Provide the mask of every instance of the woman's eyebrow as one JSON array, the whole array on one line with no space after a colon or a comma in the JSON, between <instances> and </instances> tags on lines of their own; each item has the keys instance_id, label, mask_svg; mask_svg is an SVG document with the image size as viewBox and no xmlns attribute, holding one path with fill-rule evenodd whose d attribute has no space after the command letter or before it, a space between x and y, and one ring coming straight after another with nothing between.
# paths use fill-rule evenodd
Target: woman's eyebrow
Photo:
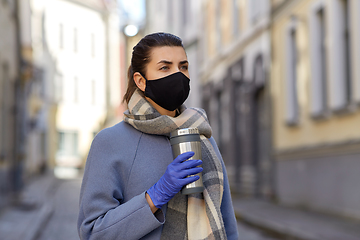
<instances>
[{"instance_id":1,"label":"woman's eyebrow","mask_svg":"<svg viewBox=\"0 0 360 240\"><path fill-rule=\"evenodd\" d=\"M166 60L161 60L156 64L163 64L163 63L171 65L172 63L173 65L173 62ZM180 64L188 64L188 61L186 60L182 61L181 60Z\"/></svg>"},{"instance_id":2,"label":"woman's eyebrow","mask_svg":"<svg viewBox=\"0 0 360 240\"><path fill-rule=\"evenodd\" d=\"M167 60L162 60L157 63L158 64L162 64L163 63L168 64L172 64L172 62Z\"/></svg>"}]
</instances>

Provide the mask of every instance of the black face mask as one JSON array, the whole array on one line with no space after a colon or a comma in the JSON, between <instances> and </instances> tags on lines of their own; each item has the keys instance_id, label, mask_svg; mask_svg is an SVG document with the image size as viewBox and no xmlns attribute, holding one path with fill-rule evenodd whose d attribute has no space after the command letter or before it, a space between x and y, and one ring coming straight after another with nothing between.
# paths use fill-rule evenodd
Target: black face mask
<instances>
[{"instance_id":1,"label":"black face mask","mask_svg":"<svg viewBox=\"0 0 360 240\"><path fill-rule=\"evenodd\" d=\"M145 96L150 98L157 104L163 108L167 110L172 111L176 109L184 103L188 96L190 91L190 79L181 72L177 72L175 73L159 79L153 80L148 80L144 77L146 81Z\"/></svg>"}]
</instances>

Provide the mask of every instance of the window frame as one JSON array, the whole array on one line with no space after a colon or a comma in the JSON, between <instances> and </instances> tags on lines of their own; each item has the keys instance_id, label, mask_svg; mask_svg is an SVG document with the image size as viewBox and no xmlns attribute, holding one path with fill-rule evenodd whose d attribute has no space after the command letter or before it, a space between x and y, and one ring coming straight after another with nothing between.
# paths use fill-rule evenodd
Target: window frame
<instances>
[{"instance_id":1,"label":"window frame","mask_svg":"<svg viewBox=\"0 0 360 240\"><path fill-rule=\"evenodd\" d=\"M300 114L300 109L298 97L298 87L297 89L298 81L298 48L297 39L298 25L296 19L291 18L285 31L286 49L285 57L287 66L286 68L285 83L286 88L285 97L285 107L286 111L285 116L285 121L288 126L295 126L299 124Z\"/></svg>"},{"instance_id":2,"label":"window frame","mask_svg":"<svg viewBox=\"0 0 360 240\"><path fill-rule=\"evenodd\" d=\"M310 58L311 64L310 68L311 72L310 84L311 90L310 89L311 99L310 113L313 119L322 119L327 117L329 108L328 103L329 99L328 94L329 81L328 74L328 55L329 55L327 43L328 34L327 25L327 9L326 5L324 1L317 1L311 6L309 14L310 26ZM322 12L322 23L319 17L319 13ZM324 35L321 34L322 30L324 31Z\"/></svg>"}]
</instances>

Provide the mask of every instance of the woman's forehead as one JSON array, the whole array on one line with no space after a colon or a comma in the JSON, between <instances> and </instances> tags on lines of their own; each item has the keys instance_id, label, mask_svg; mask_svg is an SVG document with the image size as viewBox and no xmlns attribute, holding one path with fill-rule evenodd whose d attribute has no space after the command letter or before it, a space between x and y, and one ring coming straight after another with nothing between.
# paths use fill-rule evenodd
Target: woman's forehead
<instances>
[{"instance_id":1,"label":"woman's forehead","mask_svg":"<svg viewBox=\"0 0 360 240\"><path fill-rule=\"evenodd\" d=\"M184 49L182 48L184 47L174 46L164 46L162 47L157 47L153 48L150 55L151 57L151 62L153 62L157 63L158 61L165 60L176 62L187 60L187 57Z\"/></svg>"}]
</instances>

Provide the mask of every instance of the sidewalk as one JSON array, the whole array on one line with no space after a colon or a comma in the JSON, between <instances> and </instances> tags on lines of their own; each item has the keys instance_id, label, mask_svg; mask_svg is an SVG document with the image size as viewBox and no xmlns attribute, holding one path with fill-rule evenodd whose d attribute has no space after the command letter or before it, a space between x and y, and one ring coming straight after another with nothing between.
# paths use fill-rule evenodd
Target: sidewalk
<instances>
[{"instance_id":1,"label":"sidewalk","mask_svg":"<svg viewBox=\"0 0 360 240\"><path fill-rule=\"evenodd\" d=\"M360 240L360 222L353 221L323 214L291 208L281 206L263 201L251 199L243 199L233 198L233 204L237 219L252 225L271 232L281 236L281 239L306 240Z\"/></svg>"},{"instance_id":2,"label":"sidewalk","mask_svg":"<svg viewBox=\"0 0 360 240\"><path fill-rule=\"evenodd\" d=\"M55 192L61 180L55 178L52 172L48 172L42 175L35 177L27 183L25 189L22 191L20 203L9 207L0 214L0 235L2 240L35 240L44 224L49 220L53 212L52 199Z\"/></svg>"},{"instance_id":3,"label":"sidewalk","mask_svg":"<svg viewBox=\"0 0 360 240\"><path fill-rule=\"evenodd\" d=\"M238 221L243 222L258 228L269 232L273 235L279 236L279 239L306 240L360 240L360 222L342 219L333 216L286 207L259 200L234 198L233 201L234 208ZM54 213L53 198L62 180L55 178L53 172L49 172L45 174L31 179L22 193L23 199L22 204L11 206L1 213L0 218L0 235L1 240L36 240L43 227ZM241 240L241 229L239 229L240 238Z\"/></svg>"}]
</instances>

